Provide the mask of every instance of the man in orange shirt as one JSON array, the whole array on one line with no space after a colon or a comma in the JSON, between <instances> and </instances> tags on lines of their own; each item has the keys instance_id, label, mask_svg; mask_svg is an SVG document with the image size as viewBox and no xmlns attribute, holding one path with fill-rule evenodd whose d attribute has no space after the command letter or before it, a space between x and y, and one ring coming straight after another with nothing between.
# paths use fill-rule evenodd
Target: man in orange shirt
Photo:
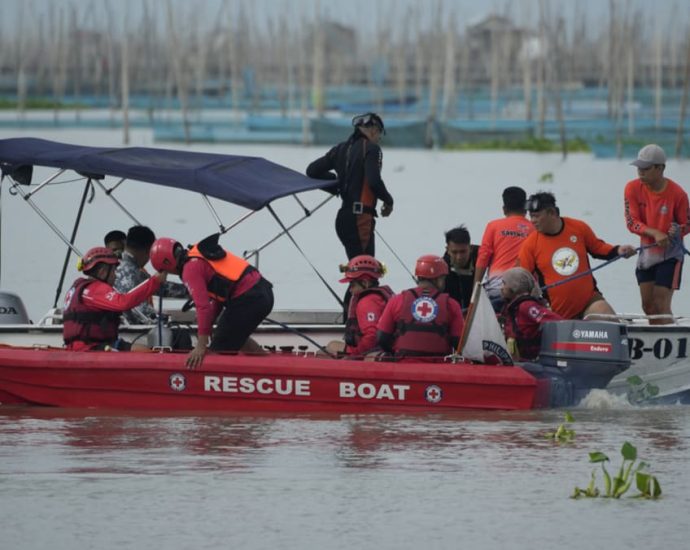
<instances>
[{"instance_id":1,"label":"man in orange shirt","mask_svg":"<svg viewBox=\"0 0 690 550\"><path fill-rule=\"evenodd\" d=\"M598 290L594 277L590 274L574 277L591 270L588 255L606 260L620 256L629 257L635 254L635 248L629 245L611 245L598 238L585 222L571 218L561 217L553 194L546 192L530 195L526 205L532 222L536 230L524 240L519 252L519 265L536 275L541 286L558 284L544 292L551 306L552 310L566 319L579 319L593 314L606 315L615 315L614 311Z\"/></svg>"},{"instance_id":2,"label":"man in orange shirt","mask_svg":"<svg viewBox=\"0 0 690 550\"><path fill-rule=\"evenodd\" d=\"M629 231L640 236L643 248L638 259L636 275L640 290L642 305L645 314L666 317L650 319L650 324L665 324L673 322L671 306L673 291L679 288L684 255L682 237L688 233L689 210L688 195L678 184L664 177L666 156L662 148L655 144L649 144L641 149L636 160L630 164L637 167L639 177L627 183L624 194L626 224Z\"/></svg>"},{"instance_id":3,"label":"man in orange shirt","mask_svg":"<svg viewBox=\"0 0 690 550\"><path fill-rule=\"evenodd\" d=\"M521 244L535 228L525 217L526 212L525 208L526 194L522 188L514 186L505 188L502 195L504 217L490 221L486 226L478 253L474 283L481 282L488 270L487 280L484 285L495 310L500 311L504 300L501 295L502 281L501 277L502 273L515 266Z\"/></svg>"}]
</instances>

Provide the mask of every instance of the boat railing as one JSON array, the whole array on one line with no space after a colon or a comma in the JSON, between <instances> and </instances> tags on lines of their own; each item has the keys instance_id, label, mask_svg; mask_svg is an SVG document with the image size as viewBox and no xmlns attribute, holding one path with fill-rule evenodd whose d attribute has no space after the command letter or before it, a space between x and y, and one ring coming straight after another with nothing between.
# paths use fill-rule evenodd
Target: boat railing
<instances>
[{"instance_id":1,"label":"boat railing","mask_svg":"<svg viewBox=\"0 0 690 550\"><path fill-rule=\"evenodd\" d=\"M51 308L36 324L37 327L53 326L58 325L62 325L63 321L62 308Z\"/></svg>"},{"instance_id":2,"label":"boat railing","mask_svg":"<svg viewBox=\"0 0 690 550\"><path fill-rule=\"evenodd\" d=\"M600 320L616 322L620 322L634 326L648 326L652 325L651 321L656 320L670 320L669 325L684 326L690 326L690 317L684 316L678 316L666 314L646 315L647 314L631 313L601 314L598 313L585 316L583 320ZM664 326L662 325L653 325L656 326Z\"/></svg>"}]
</instances>

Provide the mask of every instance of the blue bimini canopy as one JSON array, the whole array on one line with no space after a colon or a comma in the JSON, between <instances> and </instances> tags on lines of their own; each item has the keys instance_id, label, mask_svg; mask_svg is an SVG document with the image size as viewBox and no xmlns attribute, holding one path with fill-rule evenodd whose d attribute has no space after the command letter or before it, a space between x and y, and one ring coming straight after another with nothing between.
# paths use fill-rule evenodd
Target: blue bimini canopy
<instances>
[{"instance_id":1,"label":"blue bimini canopy","mask_svg":"<svg viewBox=\"0 0 690 550\"><path fill-rule=\"evenodd\" d=\"M259 210L275 199L309 190L324 188L330 184L326 181L309 178L293 170L259 157L214 154L165 149L132 147L110 148L79 146L32 138L13 138L0 141L0 163L3 175L29 174L27 167L44 166L72 170L91 177L113 176L192 191L233 203L254 210Z\"/></svg>"}]
</instances>

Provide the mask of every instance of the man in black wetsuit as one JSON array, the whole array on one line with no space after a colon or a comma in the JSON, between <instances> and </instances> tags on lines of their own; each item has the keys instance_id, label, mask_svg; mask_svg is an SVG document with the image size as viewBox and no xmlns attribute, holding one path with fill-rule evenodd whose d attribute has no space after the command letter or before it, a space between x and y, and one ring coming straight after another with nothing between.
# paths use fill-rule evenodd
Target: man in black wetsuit
<instances>
[{"instance_id":1,"label":"man in black wetsuit","mask_svg":"<svg viewBox=\"0 0 690 550\"><path fill-rule=\"evenodd\" d=\"M464 224L445 232L446 246L444 258L449 268L449 273L446 279L445 291L453 298L459 302L463 310L468 309L471 299L477 258L479 246L470 244L470 234Z\"/></svg>"},{"instance_id":2,"label":"man in black wetsuit","mask_svg":"<svg viewBox=\"0 0 690 550\"><path fill-rule=\"evenodd\" d=\"M323 189L341 196L343 202L336 218L336 232L345 249L348 259L361 255L375 256L375 244L374 235L377 199L382 201L381 215L385 217L390 215L393 209L393 199L381 178L382 153L378 143L385 131L382 119L374 113L367 113L353 118L354 131L347 140L335 146L324 155L311 163L306 170L307 176L318 179L328 180L338 183Z\"/></svg>"}]
</instances>

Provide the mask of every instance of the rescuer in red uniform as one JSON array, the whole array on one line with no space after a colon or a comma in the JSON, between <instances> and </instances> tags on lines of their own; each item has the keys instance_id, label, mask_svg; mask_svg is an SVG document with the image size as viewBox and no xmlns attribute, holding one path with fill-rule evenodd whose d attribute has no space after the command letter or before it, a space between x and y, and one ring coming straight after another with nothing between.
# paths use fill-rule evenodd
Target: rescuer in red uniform
<instances>
[{"instance_id":1,"label":"rescuer in red uniform","mask_svg":"<svg viewBox=\"0 0 690 550\"><path fill-rule=\"evenodd\" d=\"M418 283L417 287L406 290L396 295L388 302L377 328L377 343L383 350L391 352L398 356L441 356L449 354L457 347L464 323L460 305L445 292L445 279L448 274L448 265L443 258L433 255L424 255L417 260L415 273Z\"/></svg>"},{"instance_id":2,"label":"rescuer in red uniform","mask_svg":"<svg viewBox=\"0 0 690 550\"><path fill-rule=\"evenodd\" d=\"M130 309L147 299L157 291L166 278L166 273L159 273L125 294L118 293L113 287L115 272L119 260L113 251L105 247L96 247L89 250L80 261L78 269L88 276L76 280L66 295L63 317L63 338L67 347L74 350L94 350L123 351L149 349L144 346L133 344L119 338L118 333L121 313Z\"/></svg>"},{"instance_id":3,"label":"rescuer in red uniform","mask_svg":"<svg viewBox=\"0 0 690 550\"><path fill-rule=\"evenodd\" d=\"M274 301L272 286L259 272L244 259L234 255L221 247L217 241L219 234L214 234L187 250L178 242L169 238L160 238L155 241L150 252L151 262L155 269L179 275L189 291L197 311L198 337L196 346L188 356L186 363L189 368L194 368L202 362L211 340L210 349L216 351L239 351L255 329L272 310ZM212 333L214 320L217 326Z\"/></svg>"},{"instance_id":4,"label":"rescuer in red uniform","mask_svg":"<svg viewBox=\"0 0 690 550\"><path fill-rule=\"evenodd\" d=\"M362 356L376 347L376 331L377 324L389 299L393 296L393 292L388 285L379 286L378 281L385 273L385 267L371 255L359 255L350 260L345 269L345 277L339 281L343 283L348 283L351 295L346 322L344 341L333 341L328 344L327 349L330 353L339 353L343 352L351 356Z\"/></svg>"},{"instance_id":5,"label":"rescuer in red uniform","mask_svg":"<svg viewBox=\"0 0 690 550\"><path fill-rule=\"evenodd\" d=\"M539 354L541 347L541 340L542 326L543 322L562 320L561 316L549 309L541 296L541 292L532 274L523 268L515 267L504 272L501 276L503 281L501 291L502 296L506 304L503 309L503 314L505 321L505 333L511 353L516 360L535 360Z\"/></svg>"}]
</instances>

